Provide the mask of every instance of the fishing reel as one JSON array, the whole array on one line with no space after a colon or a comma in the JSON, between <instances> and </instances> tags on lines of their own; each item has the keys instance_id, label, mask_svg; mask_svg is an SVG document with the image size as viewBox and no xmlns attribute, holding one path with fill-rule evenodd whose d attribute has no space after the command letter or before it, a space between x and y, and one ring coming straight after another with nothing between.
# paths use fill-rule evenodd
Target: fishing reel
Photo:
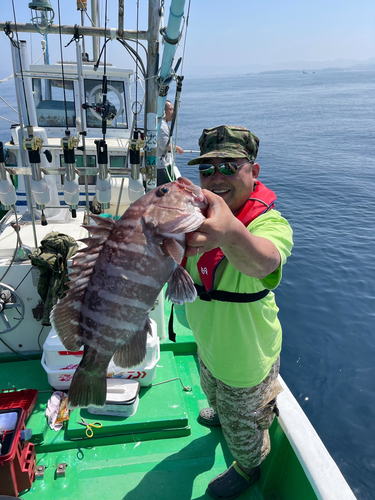
<instances>
[{"instance_id":1,"label":"fishing reel","mask_svg":"<svg viewBox=\"0 0 375 500\"><path fill-rule=\"evenodd\" d=\"M105 121L112 121L117 115L117 110L115 106L113 105L108 101L104 102L106 103L94 104L96 105L83 104L82 107L84 109L91 109L100 115L101 119Z\"/></svg>"}]
</instances>

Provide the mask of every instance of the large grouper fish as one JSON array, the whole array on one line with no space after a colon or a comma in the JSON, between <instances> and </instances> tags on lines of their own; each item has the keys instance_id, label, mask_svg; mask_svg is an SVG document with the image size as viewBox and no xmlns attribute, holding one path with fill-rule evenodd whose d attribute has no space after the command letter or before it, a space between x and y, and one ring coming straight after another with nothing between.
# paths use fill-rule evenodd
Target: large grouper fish
<instances>
[{"instance_id":1,"label":"large grouper fish","mask_svg":"<svg viewBox=\"0 0 375 500\"><path fill-rule=\"evenodd\" d=\"M86 245L73 259L68 292L51 311L51 322L65 348L70 351L77 351L84 345L83 357L74 374L68 394L68 405L71 409L90 405L104 406L106 402L106 385L107 367L112 357L116 365L127 369L142 362L146 355L147 335L151 330L148 314L163 286L167 282L166 296L174 303L196 300L196 292L192 279L181 265L185 250L185 233L196 230L205 220L204 212L208 205L200 188L187 179L182 177L174 181L155 188L133 203L118 221L98 216L91 216L97 225L84 226L93 236L79 240Z\"/></svg>"}]
</instances>

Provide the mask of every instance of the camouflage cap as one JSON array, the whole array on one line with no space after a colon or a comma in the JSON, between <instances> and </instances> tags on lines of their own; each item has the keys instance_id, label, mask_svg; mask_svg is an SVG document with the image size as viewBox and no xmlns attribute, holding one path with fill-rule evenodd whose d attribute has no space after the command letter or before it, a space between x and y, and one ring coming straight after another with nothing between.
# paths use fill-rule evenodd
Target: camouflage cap
<instances>
[{"instance_id":1,"label":"camouflage cap","mask_svg":"<svg viewBox=\"0 0 375 500\"><path fill-rule=\"evenodd\" d=\"M188 165L196 165L206 158L210 158L217 157L225 159L244 158L254 161L258 152L259 140L254 134L244 127L223 125L204 130L199 140L200 152L200 156L188 162Z\"/></svg>"}]
</instances>

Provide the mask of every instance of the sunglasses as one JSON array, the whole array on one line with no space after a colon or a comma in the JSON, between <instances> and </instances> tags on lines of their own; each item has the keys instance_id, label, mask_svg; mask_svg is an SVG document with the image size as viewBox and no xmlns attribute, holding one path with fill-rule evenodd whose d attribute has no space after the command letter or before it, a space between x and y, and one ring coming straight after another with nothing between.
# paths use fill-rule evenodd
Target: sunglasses
<instances>
[{"instance_id":1,"label":"sunglasses","mask_svg":"<svg viewBox=\"0 0 375 500\"><path fill-rule=\"evenodd\" d=\"M236 174L238 170L246 164L251 162L247 161L238 166L236 162L224 162L218 165L204 164L199 165L199 172L201 176L206 178L212 176L217 168L222 175L227 176L231 176Z\"/></svg>"}]
</instances>

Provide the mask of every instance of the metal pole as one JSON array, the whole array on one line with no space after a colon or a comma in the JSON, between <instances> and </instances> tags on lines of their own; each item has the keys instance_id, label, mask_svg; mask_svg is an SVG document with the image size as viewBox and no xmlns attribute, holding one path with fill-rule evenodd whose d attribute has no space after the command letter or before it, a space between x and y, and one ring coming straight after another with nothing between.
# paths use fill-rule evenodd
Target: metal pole
<instances>
[{"instance_id":1,"label":"metal pole","mask_svg":"<svg viewBox=\"0 0 375 500\"><path fill-rule=\"evenodd\" d=\"M85 36L100 37L100 36L104 37L105 33L105 28L87 26L79 27L79 33ZM148 40L148 31L127 30L123 32L123 38L126 39L136 40L137 38L140 40ZM38 33L38 31L32 23L17 23L17 29L18 33L24 32L31 33ZM61 33L64 35L74 35L76 31L74 26L66 25L61 25ZM120 35L118 30L114 28L107 29L107 36L114 38L119 37ZM53 25L49 30L49 34L60 34L59 25ZM8 24L1 22L0 25L0 31L4 31L4 28L8 28ZM15 24L10 22L9 27L11 31L15 32L16 28Z\"/></svg>"},{"instance_id":2,"label":"metal pole","mask_svg":"<svg viewBox=\"0 0 375 500\"><path fill-rule=\"evenodd\" d=\"M97 62L99 55L99 40L98 36L93 36L92 40L93 50L93 61ZM92 22L94 27L97 27L98 24L97 19L97 2L96 0L92 0L91 3L91 16Z\"/></svg>"},{"instance_id":3,"label":"metal pole","mask_svg":"<svg viewBox=\"0 0 375 500\"><path fill-rule=\"evenodd\" d=\"M27 98L21 99L21 92L19 78L17 76L17 69L20 70L20 59L21 55L20 50L12 45L12 59L14 76L16 85L15 84L17 104L19 112L19 118L20 126L18 132L19 150L22 166L27 167L26 153L23 147L24 129L23 116L24 106L22 107L21 103L25 103L26 99ZM35 249L38 247L35 223L35 215L33 207L30 180L28 175L24 175L23 178L24 181L28 207L31 215L33 232Z\"/></svg>"},{"instance_id":4,"label":"metal pole","mask_svg":"<svg viewBox=\"0 0 375 500\"><path fill-rule=\"evenodd\" d=\"M82 96L84 91L83 76L82 53L81 45L77 39L76 44L76 51L77 67L78 83L77 81L78 89L78 102L80 111L81 125L81 133L83 152L83 166L85 170L87 166L87 158L85 137L86 135L86 124L85 120L84 111L82 107ZM85 187L86 205L87 217L89 214L89 203L88 180L86 169L85 171L84 177L85 181ZM83 48L83 53L85 53L84 50Z\"/></svg>"},{"instance_id":5,"label":"metal pole","mask_svg":"<svg viewBox=\"0 0 375 500\"><path fill-rule=\"evenodd\" d=\"M146 189L150 190L156 187L157 142L157 115L158 93L158 86L155 78L158 70L157 64L159 48L159 16L160 4L159 0L149 0L148 25L148 45L147 68L146 91L146 118L145 122L146 136L146 166L147 168Z\"/></svg>"},{"instance_id":6,"label":"metal pole","mask_svg":"<svg viewBox=\"0 0 375 500\"><path fill-rule=\"evenodd\" d=\"M119 37L122 38L124 34L124 0L119 0L119 10L118 25L118 29Z\"/></svg>"}]
</instances>

